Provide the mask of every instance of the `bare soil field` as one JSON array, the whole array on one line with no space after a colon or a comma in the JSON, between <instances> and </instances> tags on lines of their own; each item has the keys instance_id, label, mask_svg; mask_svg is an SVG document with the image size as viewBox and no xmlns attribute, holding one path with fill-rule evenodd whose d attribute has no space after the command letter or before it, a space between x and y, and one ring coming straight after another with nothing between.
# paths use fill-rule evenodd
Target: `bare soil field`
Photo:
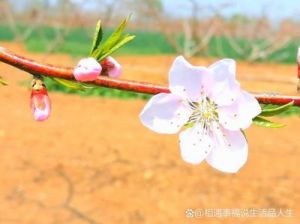
<instances>
[{"instance_id":1,"label":"bare soil field","mask_svg":"<svg viewBox=\"0 0 300 224\"><path fill-rule=\"evenodd\" d=\"M288 125L282 129L267 129L252 127L246 131L249 143L249 159L239 173L232 175L220 173L204 163L195 167L182 161L179 154L177 135L158 135L143 127L137 117L146 102L141 100L129 100L109 99L50 93L53 109L52 118L42 124L33 121L29 105L30 90L19 83L31 77L22 72L1 63L0 74L9 82L9 86L0 88L0 224L83 224L88 223L115 224L167 224L199 223L206 224L230 224L235 223L244 224L300 224L300 140L300 117L285 118L276 120ZM296 66L272 64L253 64L238 62L238 76L244 88L253 91L277 92L295 94L295 80ZM167 73L174 57L170 56L141 57L123 56L118 58L124 68L123 78L167 84ZM207 210L212 209L252 209L283 211L276 217L203 217L187 218L185 213L187 209ZM27 57L52 64L71 66L77 61L65 55L55 55L47 56L28 53L18 44L0 43L1 45ZM215 60L193 59L194 64L208 65Z\"/></svg>"}]
</instances>

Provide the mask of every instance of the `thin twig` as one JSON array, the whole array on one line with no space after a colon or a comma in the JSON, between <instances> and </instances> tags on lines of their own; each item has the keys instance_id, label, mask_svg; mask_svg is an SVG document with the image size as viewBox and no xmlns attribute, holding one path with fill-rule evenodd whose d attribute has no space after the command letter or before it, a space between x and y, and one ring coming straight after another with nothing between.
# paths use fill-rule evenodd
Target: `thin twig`
<instances>
[{"instance_id":1,"label":"thin twig","mask_svg":"<svg viewBox=\"0 0 300 224\"><path fill-rule=\"evenodd\" d=\"M74 197L74 185L72 181L68 175L60 168L58 168L57 171L58 175L66 182L67 186L67 196L63 204L63 207L76 217L89 224L98 224L100 223L96 221L90 217L85 214L75 207L71 205L73 197Z\"/></svg>"},{"instance_id":2,"label":"thin twig","mask_svg":"<svg viewBox=\"0 0 300 224\"><path fill-rule=\"evenodd\" d=\"M75 81L72 68L67 68L57 67L52 65L39 63L21 56L16 55L3 48L0 47L0 61L32 74L58 78ZM164 93L170 93L170 90L166 87L152 84L148 83L131 81L125 80L113 79L108 77L100 76L96 81L92 82L88 82L88 84L110 88L134 92L139 93L153 94ZM286 104L293 101L295 106L300 106L300 96L273 95L267 94L254 94L254 95L260 103L281 105Z\"/></svg>"}]
</instances>

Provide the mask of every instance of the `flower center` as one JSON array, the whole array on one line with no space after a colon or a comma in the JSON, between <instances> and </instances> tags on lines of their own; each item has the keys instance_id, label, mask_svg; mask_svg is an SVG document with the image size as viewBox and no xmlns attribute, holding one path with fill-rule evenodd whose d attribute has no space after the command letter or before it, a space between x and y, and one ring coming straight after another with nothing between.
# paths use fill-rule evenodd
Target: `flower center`
<instances>
[{"instance_id":1,"label":"flower center","mask_svg":"<svg viewBox=\"0 0 300 224\"><path fill-rule=\"evenodd\" d=\"M200 124L205 130L212 130L213 126L217 121L218 123L218 117L217 106L215 103L205 96L203 96L201 100L198 102L188 102L189 106L192 111L192 114L189 119L186 125L186 127L192 127L196 124Z\"/></svg>"}]
</instances>

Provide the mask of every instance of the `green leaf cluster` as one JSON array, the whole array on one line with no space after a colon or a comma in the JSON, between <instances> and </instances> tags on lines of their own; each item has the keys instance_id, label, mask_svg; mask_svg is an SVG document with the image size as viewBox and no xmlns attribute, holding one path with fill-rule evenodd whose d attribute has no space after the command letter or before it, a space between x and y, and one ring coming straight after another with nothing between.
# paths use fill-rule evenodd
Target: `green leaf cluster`
<instances>
[{"instance_id":1,"label":"green leaf cluster","mask_svg":"<svg viewBox=\"0 0 300 224\"><path fill-rule=\"evenodd\" d=\"M126 19L121 22L121 23L113 33L108 37L104 43L101 43L103 38L103 31L101 23L101 21L98 21L95 32L90 53L92 57L96 58L97 61L101 61L129 42L135 38L135 36L127 34L124 34L124 31L127 24L131 17L131 15L129 15ZM52 78L52 80L58 83L63 86L73 90L84 91L87 89L95 88L93 87L80 82L73 81L57 78ZM0 81L1 83L1 78Z\"/></svg>"},{"instance_id":2,"label":"green leaf cluster","mask_svg":"<svg viewBox=\"0 0 300 224\"><path fill-rule=\"evenodd\" d=\"M258 116L253 119L253 123L258 126L262 127L271 128L280 128L285 127L285 125L271 121L268 119L266 118L271 117L281 115L285 113L288 113L293 107L294 102L293 101L291 102L281 106L273 105L261 105L262 109L262 112Z\"/></svg>"},{"instance_id":3,"label":"green leaf cluster","mask_svg":"<svg viewBox=\"0 0 300 224\"><path fill-rule=\"evenodd\" d=\"M93 42L90 55L95 58L99 61L101 61L135 38L135 35L125 34L124 33L125 28L129 21L131 17L131 15L129 15L126 19L121 22L121 23L111 35L102 43L103 34L102 25L101 27L101 22L100 20L97 24Z\"/></svg>"}]
</instances>

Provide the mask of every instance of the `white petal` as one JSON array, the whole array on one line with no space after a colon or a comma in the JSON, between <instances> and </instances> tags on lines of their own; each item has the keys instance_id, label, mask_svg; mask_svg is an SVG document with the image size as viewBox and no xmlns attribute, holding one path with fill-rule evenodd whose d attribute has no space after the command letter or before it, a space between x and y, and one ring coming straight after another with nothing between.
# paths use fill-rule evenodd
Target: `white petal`
<instances>
[{"instance_id":1,"label":"white petal","mask_svg":"<svg viewBox=\"0 0 300 224\"><path fill-rule=\"evenodd\" d=\"M219 138L215 140L215 146L209 155L207 156L206 161L213 167L218 170L223 171L221 172L235 173L246 163L248 154L248 147L246 139L241 131L230 131L223 129L223 134L224 134L223 138Z\"/></svg>"},{"instance_id":2,"label":"white petal","mask_svg":"<svg viewBox=\"0 0 300 224\"><path fill-rule=\"evenodd\" d=\"M208 91L207 90L208 97L212 100L218 105L230 105L237 97L240 91L240 85L236 80L236 64L234 60L230 59L224 59L215 63L209 67L213 81L211 82L209 87L207 87Z\"/></svg>"},{"instance_id":3,"label":"white petal","mask_svg":"<svg viewBox=\"0 0 300 224\"><path fill-rule=\"evenodd\" d=\"M236 62L232 59L222 59L209 66L208 68L214 72L215 74L214 76L219 80L224 79L224 76L228 78L229 77L236 79Z\"/></svg>"},{"instance_id":4,"label":"white petal","mask_svg":"<svg viewBox=\"0 0 300 224\"><path fill-rule=\"evenodd\" d=\"M177 133L188 120L191 114L191 112L188 108L183 102L182 97L172 94L161 93L152 97L146 105L140 115L141 122L147 127L152 130L158 133L167 134L172 134Z\"/></svg>"},{"instance_id":5,"label":"white petal","mask_svg":"<svg viewBox=\"0 0 300 224\"><path fill-rule=\"evenodd\" d=\"M195 125L195 126L184 131L180 133L180 147L182 159L188 163L194 164L198 164L200 163L205 159L212 149L214 144L211 138L208 134L206 134L202 127L199 125Z\"/></svg>"},{"instance_id":6,"label":"white petal","mask_svg":"<svg viewBox=\"0 0 300 224\"><path fill-rule=\"evenodd\" d=\"M169 87L172 93L177 94L196 102L200 99L201 93L204 89L207 84L206 84L210 78L210 73L208 69L204 67L197 67L192 65L188 62L182 56L178 56L175 60L173 64L169 73Z\"/></svg>"},{"instance_id":7,"label":"white petal","mask_svg":"<svg viewBox=\"0 0 300 224\"><path fill-rule=\"evenodd\" d=\"M261 108L258 102L254 96L245 91L241 91L238 98L235 101L232 105L228 106L219 107L218 110L219 121L226 129L233 130L247 129L252 123L252 119L261 113Z\"/></svg>"}]
</instances>

